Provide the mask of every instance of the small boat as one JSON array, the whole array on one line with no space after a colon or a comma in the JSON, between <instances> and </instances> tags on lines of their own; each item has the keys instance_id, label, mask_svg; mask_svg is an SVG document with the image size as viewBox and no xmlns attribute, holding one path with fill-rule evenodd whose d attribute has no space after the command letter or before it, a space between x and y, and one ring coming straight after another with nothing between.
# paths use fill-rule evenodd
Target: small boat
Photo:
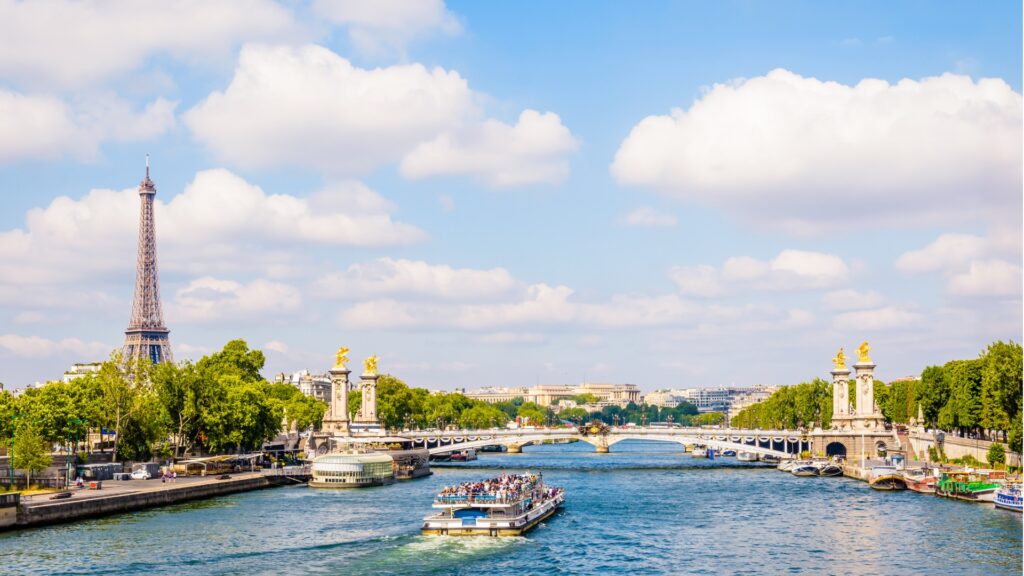
<instances>
[{"instance_id":1,"label":"small boat","mask_svg":"<svg viewBox=\"0 0 1024 576\"><path fill-rule=\"evenodd\" d=\"M942 474L935 487L935 495L975 502L994 502L996 493L1002 486L987 474L979 471L970 472L965 471L947 472Z\"/></svg>"},{"instance_id":2,"label":"small boat","mask_svg":"<svg viewBox=\"0 0 1024 576\"><path fill-rule=\"evenodd\" d=\"M473 449L468 449L455 453L451 455L451 461L472 461L477 459L476 451Z\"/></svg>"},{"instance_id":3,"label":"small boat","mask_svg":"<svg viewBox=\"0 0 1024 576\"><path fill-rule=\"evenodd\" d=\"M782 459L777 456L769 454L765 454L763 455L759 455L759 459L760 461L770 465L777 465L781 463Z\"/></svg>"},{"instance_id":4,"label":"small boat","mask_svg":"<svg viewBox=\"0 0 1024 576\"><path fill-rule=\"evenodd\" d=\"M901 474L895 466L877 466L871 469L869 477L869 483L872 488L878 490L901 490L906 489L906 484Z\"/></svg>"},{"instance_id":5,"label":"small boat","mask_svg":"<svg viewBox=\"0 0 1024 576\"><path fill-rule=\"evenodd\" d=\"M1022 512L1022 489L1021 484L1009 484L996 491L994 502L996 507L1017 512Z\"/></svg>"},{"instance_id":6,"label":"small boat","mask_svg":"<svg viewBox=\"0 0 1024 576\"><path fill-rule=\"evenodd\" d=\"M727 457L733 457L737 456L737 454L736 450L728 449L722 451L721 455Z\"/></svg>"},{"instance_id":7,"label":"small boat","mask_svg":"<svg viewBox=\"0 0 1024 576\"><path fill-rule=\"evenodd\" d=\"M708 448L700 447L694 447L691 453L691 457L696 458L709 458L709 451L712 455L713 453Z\"/></svg>"},{"instance_id":8,"label":"small boat","mask_svg":"<svg viewBox=\"0 0 1024 576\"><path fill-rule=\"evenodd\" d=\"M825 477L830 477L841 476L843 473L843 469L837 462L831 461L815 462L819 470L819 475Z\"/></svg>"},{"instance_id":9,"label":"small boat","mask_svg":"<svg viewBox=\"0 0 1024 576\"><path fill-rule=\"evenodd\" d=\"M741 451L736 455L738 461L743 462L757 462L759 459L759 455L756 453Z\"/></svg>"},{"instance_id":10,"label":"small boat","mask_svg":"<svg viewBox=\"0 0 1024 576\"><path fill-rule=\"evenodd\" d=\"M934 494L936 484L938 479L929 469L917 468L915 469L908 469L903 471L902 475L907 488L913 491L926 494Z\"/></svg>"},{"instance_id":11,"label":"small boat","mask_svg":"<svg viewBox=\"0 0 1024 576\"><path fill-rule=\"evenodd\" d=\"M72 492L68 491L64 491L56 493L49 497L50 500L66 499L72 497Z\"/></svg>"},{"instance_id":12,"label":"small boat","mask_svg":"<svg viewBox=\"0 0 1024 576\"><path fill-rule=\"evenodd\" d=\"M811 462L804 461L793 465L792 469L790 471L794 476L803 477L820 476L820 470L818 466Z\"/></svg>"},{"instance_id":13,"label":"small boat","mask_svg":"<svg viewBox=\"0 0 1024 576\"><path fill-rule=\"evenodd\" d=\"M452 536L519 536L554 514L557 509L563 505L565 496L562 488L544 486L542 475L528 473L520 475L504 475L484 481L447 487L436 495L432 507L441 511L425 518L421 531L425 535Z\"/></svg>"},{"instance_id":14,"label":"small boat","mask_svg":"<svg viewBox=\"0 0 1024 576\"><path fill-rule=\"evenodd\" d=\"M787 459L778 461L777 469L786 472L790 472L795 465L802 462L798 460L794 459ZM762 460L768 462L767 458L762 458Z\"/></svg>"}]
</instances>

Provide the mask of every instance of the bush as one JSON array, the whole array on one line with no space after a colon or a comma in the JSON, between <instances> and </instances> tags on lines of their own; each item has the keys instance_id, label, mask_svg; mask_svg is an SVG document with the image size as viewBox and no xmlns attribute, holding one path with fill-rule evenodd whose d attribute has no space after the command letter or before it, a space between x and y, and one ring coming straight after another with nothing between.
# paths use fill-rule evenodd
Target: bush
<instances>
[{"instance_id":1,"label":"bush","mask_svg":"<svg viewBox=\"0 0 1024 576\"><path fill-rule=\"evenodd\" d=\"M1002 444L998 443L993 443L988 451L987 458L989 464L992 465L1005 463L1005 450Z\"/></svg>"}]
</instances>

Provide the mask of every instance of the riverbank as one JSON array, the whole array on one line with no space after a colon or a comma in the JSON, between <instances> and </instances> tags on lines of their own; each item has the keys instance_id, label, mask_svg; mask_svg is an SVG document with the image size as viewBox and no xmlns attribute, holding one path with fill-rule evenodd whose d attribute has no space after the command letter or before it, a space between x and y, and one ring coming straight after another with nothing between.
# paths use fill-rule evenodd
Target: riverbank
<instances>
[{"instance_id":1,"label":"riverbank","mask_svg":"<svg viewBox=\"0 0 1024 576\"><path fill-rule=\"evenodd\" d=\"M162 482L158 479L119 481L103 481L101 490L91 490L87 488L72 489L70 498L52 500L50 494L33 496L22 498L17 508L17 520L7 530L74 521L80 519L141 510L184 502L273 487L302 483L308 480L308 472L300 469L293 471L276 471L239 473L222 480L215 477L181 477L172 482Z\"/></svg>"}]
</instances>

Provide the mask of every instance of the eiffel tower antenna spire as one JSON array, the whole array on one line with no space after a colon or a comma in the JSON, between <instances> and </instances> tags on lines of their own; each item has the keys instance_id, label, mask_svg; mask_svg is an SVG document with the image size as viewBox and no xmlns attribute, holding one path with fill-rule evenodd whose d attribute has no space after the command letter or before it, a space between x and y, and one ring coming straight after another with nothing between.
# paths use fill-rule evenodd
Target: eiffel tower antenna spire
<instances>
[{"instance_id":1,"label":"eiffel tower antenna spire","mask_svg":"<svg viewBox=\"0 0 1024 576\"><path fill-rule=\"evenodd\" d=\"M169 341L169 331L164 323L160 299L155 234L155 225L153 205L156 189L149 173L149 155L146 154L146 174L139 186L141 204L135 289L131 315L122 352L123 361L128 362L140 357L145 357L155 364L166 361L174 362Z\"/></svg>"}]
</instances>

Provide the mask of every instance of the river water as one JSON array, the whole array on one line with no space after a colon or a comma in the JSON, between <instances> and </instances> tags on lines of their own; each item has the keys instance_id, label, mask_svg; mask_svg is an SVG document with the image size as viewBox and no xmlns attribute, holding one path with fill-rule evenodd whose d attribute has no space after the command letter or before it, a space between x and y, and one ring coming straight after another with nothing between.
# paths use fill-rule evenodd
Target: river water
<instances>
[{"instance_id":1,"label":"river water","mask_svg":"<svg viewBox=\"0 0 1024 576\"><path fill-rule=\"evenodd\" d=\"M1022 520L1020 514L908 492L876 492L863 483L843 478L803 478L726 459L710 461L682 455L674 445L623 441L610 454L596 455L588 444L528 447L522 455L484 454L475 462L436 467L432 477L385 487L357 490L319 490L303 487L273 489L76 523L0 534L0 574L403 574L529 575L534 574L974 574L983 575L1022 574ZM547 484L565 486L567 501L563 511L522 538L443 538L419 536L420 519L429 513L432 494L444 485L497 475L505 470L542 472Z\"/></svg>"}]
</instances>

